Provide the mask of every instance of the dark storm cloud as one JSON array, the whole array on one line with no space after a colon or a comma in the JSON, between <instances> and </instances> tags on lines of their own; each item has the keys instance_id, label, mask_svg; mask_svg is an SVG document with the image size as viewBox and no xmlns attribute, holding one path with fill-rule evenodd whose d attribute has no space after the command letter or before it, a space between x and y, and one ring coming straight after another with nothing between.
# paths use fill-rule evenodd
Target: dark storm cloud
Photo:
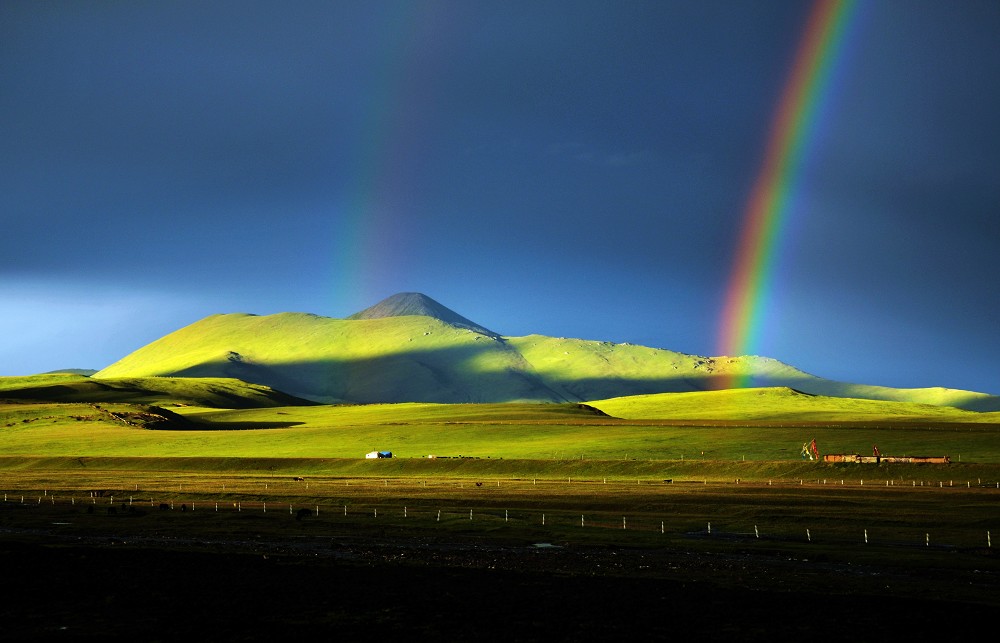
<instances>
[{"instance_id":1,"label":"dark storm cloud","mask_svg":"<svg viewBox=\"0 0 1000 643\"><path fill-rule=\"evenodd\" d=\"M0 204L6 233L0 237L0 286L5 287L9 338L43 310L66 312L66 282L117 304L85 308L91 334L103 314L114 329L130 295L144 311L159 297L172 302L160 325L179 327L201 315L237 309L263 313L289 309L341 316L399 290L423 291L487 327L511 334L537 332L642 343L700 353L710 353L746 200L759 169L770 123L810 6L801 2L295 2L13 2L0 3ZM873 383L995 389L993 365L1000 356L991 326L1000 306L991 290L1000 188L1000 89L1000 8L993 2L864 3L810 148L779 259L768 351L811 372ZM64 345L19 349L23 365L37 352L72 351L69 335ZM896 361L923 354L932 367L898 369ZM134 348L108 342L107 363ZM968 356L959 368L948 356L955 351ZM357 256L345 275L345 252Z\"/></svg>"}]
</instances>

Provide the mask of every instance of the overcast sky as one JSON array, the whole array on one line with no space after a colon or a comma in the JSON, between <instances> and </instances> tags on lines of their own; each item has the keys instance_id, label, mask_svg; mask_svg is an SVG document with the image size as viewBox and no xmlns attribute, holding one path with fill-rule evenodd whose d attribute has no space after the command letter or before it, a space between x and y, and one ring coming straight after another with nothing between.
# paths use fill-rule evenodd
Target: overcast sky
<instances>
[{"instance_id":1,"label":"overcast sky","mask_svg":"<svg viewBox=\"0 0 1000 643\"><path fill-rule=\"evenodd\" d=\"M738 232L777 104L810 7L800 0L580 1L516 0L269 2L3 0L0 17L0 374L25 374L63 368L101 368L162 335L213 313L302 311L342 318L399 291L421 291L478 323L506 335L542 334L635 343L704 355L713 354ZM828 379L904 387L942 386L1000 393L1000 5L995 0L866 1L856 15L812 144L778 252L778 269L759 352Z\"/></svg>"}]
</instances>

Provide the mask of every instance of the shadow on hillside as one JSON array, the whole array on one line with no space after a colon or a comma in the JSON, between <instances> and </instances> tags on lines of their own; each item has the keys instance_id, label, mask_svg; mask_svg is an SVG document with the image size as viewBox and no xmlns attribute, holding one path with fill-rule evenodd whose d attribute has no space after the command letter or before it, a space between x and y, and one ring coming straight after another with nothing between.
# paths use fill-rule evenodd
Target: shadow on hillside
<instances>
[{"instance_id":1,"label":"shadow on hillside","mask_svg":"<svg viewBox=\"0 0 1000 643\"><path fill-rule=\"evenodd\" d=\"M415 349L388 355L359 358L305 360L265 364L233 359L203 364L171 374L182 377L228 377L268 386L278 391L320 403L393 403L402 402L457 403L548 402L583 402L632 395L720 390L733 387L733 377L702 369L680 373L664 362L663 372L644 377L621 375L615 372L614 361L609 364L606 376L577 378L573 376L574 360L572 355L566 357L565 375L550 376L539 373L514 349L504 341L485 338L476 342L433 349ZM853 385L803 374L794 378L764 375L744 377L740 387L787 387L809 394L851 398ZM1000 398L960 400L956 407L979 411L1000 410ZM872 394L868 399L893 399ZM620 369L627 370L631 364L623 363Z\"/></svg>"},{"instance_id":2,"label":"shadow on hillside","mask_svg":"<svg viewBox=\"0 0 1000 643\"><path fill-rule=\"evenodd\" d=\"M729 379L706 372L704 377L666 373L646 378L620 376L609 372L608 376L595 378L547 377L535 371L521 355L502 341L484 340L474 344L427 350L415 350L371 358L310 360L265 364L230 360L203 364L171 374L182 377L230 377L264 385L292 395L323 402L373 403L388 402L494 403L521 401L552 402L578 402L630 395L711 390L724 387ZM567 371L572 372L572 359L567 359Z\"/></svg>"},{"instance_id":3,"label":"shadow on hillside","mask_svg":"<svg viewBox=\"0 0 1000 643\"><path fill-rule=\"evenodd\" d=\"M27 386L23 388L2 391L4 398L33 402L80 403L164 404L171 402L180 402L220 408L241 409L262 408L272 406L307 406L315 403L277 391L258 397L251 396L252 390L244 396L217 386L206 385L187 391L179 390L173 391L169 388L160 389L153 386L146 388L130 379L113 379L104 381L92 380L63 385Z\"/></svg>"},{"instance_id":4,"label":"shadow on hillside","mask_svg":"<svg viewBox=\"0 0 1000 643\"><path fill-rule=\"evenodd\" d=\"M105 384L94 381L90 381L64 385L28 386L23 388L4 391L4 396L9 398L30 401L40 401L62 403L97 402L117 401L126 402L132 402L142 391L132 388L115 389ZM109 391L118 395L109 395Z\"/></svg>"},{"instance_id":5,"label":"shadow on hillside","mask_svg":"<svg viewBox=\"0 0 1000 643\"><path fill-rule=\"evenodd\" d=\"M236 421L210 421L199 418L187 417L185 423L173 423L155 427L156 430L167 431L237 431L271 429L284 429L302 425L304 422L258 422Z\"/></svg>"}]
</instances>

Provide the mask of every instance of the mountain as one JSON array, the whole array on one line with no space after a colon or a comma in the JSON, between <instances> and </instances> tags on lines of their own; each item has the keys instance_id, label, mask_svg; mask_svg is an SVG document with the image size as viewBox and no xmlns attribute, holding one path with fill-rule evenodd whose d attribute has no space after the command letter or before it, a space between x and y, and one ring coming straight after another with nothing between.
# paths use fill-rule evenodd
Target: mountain
<instances>
[{"instance_id":1,"label":"mountain","mask_svg":"<svg viewBox=\"0 0 1000 643\"><path fill-rule=\"evenodd\" d=\"M1000 410L1000 397L947 389L898 389L837 382L816 377L773 359L755 356L706 357L635 345L543 336L501 337L419 293L402 293L343 320L302 313L283 313L272 315L227 314L210 316L150 343L95 374L93 379L161 376L234 378L270 387L298 397L327 403L422 402L575 402L654 393L716 390L734 374L751 374L754 387L781 386L816 395L936 404L980 411Z\"/></svg>"},{"instance_id":2,"label":"mountain","mask_svg":"<svg viewBox=\"0 0 1000 643\"><path fill-rule=\"evenodd\" d=\"M236 314L214 315L162 337L97 373L95 379L147 376L228 377L266 385L296 396L324 402L403 402L563 401L563 397L548 388L518 352L498 338L421 315L364 319L332 319L298 312L263 316Z\"/></svg>"},{"instance_id":3,"label":"mountain","mask_svg":"<svg viewBox=\"0 0 1000 643\"><path fill-rule=\"evenodd\" d=\"M393 317L416 316L423 316L433 318L455 327L468 329L478 333L496 338L501 336L462 316L422 293L397 293L372 306L346 318L350 320L379 319Z\"/></svg>"}]
</instances>

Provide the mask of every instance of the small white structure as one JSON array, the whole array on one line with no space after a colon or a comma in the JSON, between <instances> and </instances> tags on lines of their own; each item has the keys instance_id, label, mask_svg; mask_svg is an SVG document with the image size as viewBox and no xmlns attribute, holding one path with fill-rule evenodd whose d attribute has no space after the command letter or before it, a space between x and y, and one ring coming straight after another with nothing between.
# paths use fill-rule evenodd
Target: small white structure
<instances>
[{"instance_id":1,"label":"small white structure","mask_svg":"<svg viewBox=\"0 0 1000 643\"><path fill-rule=\"evenodd\" d=\"M371 459L392 458L392 453L389 451L374 451L366 454L366 459Z\"/></svg>"}]
</instances>

